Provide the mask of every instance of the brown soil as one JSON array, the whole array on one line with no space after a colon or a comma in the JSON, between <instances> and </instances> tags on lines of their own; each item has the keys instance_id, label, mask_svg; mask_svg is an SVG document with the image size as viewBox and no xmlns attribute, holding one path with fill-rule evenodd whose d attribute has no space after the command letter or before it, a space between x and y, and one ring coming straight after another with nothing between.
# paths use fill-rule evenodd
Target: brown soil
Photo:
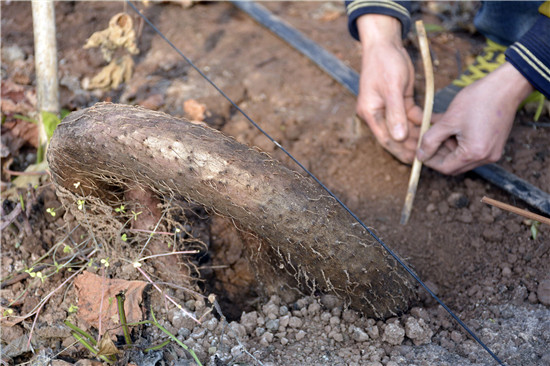
<instances>
[{"instance_id":1,"label":"brown soil","mask_svg":"<svg viewBox=\"0 0 550 366\"><path fill-rule=\"evenodd\" d=\"M187 9L174 2L140 7L159 29L259 124L321 180L415 269L416 273L509 365L547 365L550 361L547 345L550 341L549 305L550 230L542 224L535 240L525 219L479 203L485 195L525 208L525 204L470 173L450 178L424 168L409 225L398 225L410 169L385 152L366 128L354 124L355 98L305 58L228 3L199 3ZM255 281L241 241L232 224L217 218L209 219L204 211L193 207L192 232L211 248L193 263L204 267L198 274L209 280L198 287L203 294L216 293L229 320L241 320L224 327L219 317L206 316L203 326L195 326L151 291L146 298L170 330L194 349L204 364L259 363L266 365L408 364L496 364L420 289L420 303L402 318L376 322L344 308L338 300L315 293L300 299L262 298L249 286ZM184 103L191 98L206 106L205 122L242 142L260 148L293 169L297 166L228 104L160 38L128 9L138 29L140 54L135 57L136 71L130 82L108 92L82 90L82 79L93 77L104 64L99 51L81 49L91 33L105 28L112 16L126 8L121 2L60 2L56 4L62 106L73 111L104 100L139 105L184 117ZM60 209L54 218L45 209L61 206L50 183L44 183L29 197L28 232L22 214L17 221L20 231L9 228L2 231L2 278L24 270L76 226L73 216ZM26 110L7 113L4 100L31 103L34 86L32 21L29 2L2 2L2 111L9 123ZM358 71L360 62L360 47L348 35L341 3L271 2L264 5ZM533 114L520 112L500 165L541 189L550 191L550 130L528 124ZM69 305L77 303L75 289L69 285L50 299L40 314L34 336L37 354L71 363L92 356L77 345L57 355L74 341L62 323L68 316ZM432 48L440 62L435 74L438 87L448 84L458 73L457 54L463 64L482 48L479 36L457 31L431 34ZM2 310L26 288L25 294L11 306L19 316L27 313L45 296L71 274L61 271L45 281L26 279L1 289ZM126 352L121 362L149 365L164 364L184 365L188 356L177 347L170 346L157 353ZM21 336L28 336L32 320L27 319L15 326L2 326L3 357L9 347L21 350L10 355L17 362L27 361L33 355L22 350ZM199 316L205 312L205 301L181 289L170 288L166 291ZM33 146L15 144L13 169L27 165L33 158ZM133 267L121 261L107 275L126 280L143 280ZM144 329L134 335L148 347L163 338L157 330ZM20 85L24 92L4 94L6 82ZM91 234L81 227L71 234L74 243ZM16 46L24 56L9 59L6 49ZM3 201L3 217L15 207L17 201ZM2 125L2 143L13 132ZM418 95L422 94L423 77L417 74ZM440 22L424 11L426 22ZM123 249L131 258L132 247L126 244ZM539 122L548 123L547 115Z\"/></svg>"}]
</instances>

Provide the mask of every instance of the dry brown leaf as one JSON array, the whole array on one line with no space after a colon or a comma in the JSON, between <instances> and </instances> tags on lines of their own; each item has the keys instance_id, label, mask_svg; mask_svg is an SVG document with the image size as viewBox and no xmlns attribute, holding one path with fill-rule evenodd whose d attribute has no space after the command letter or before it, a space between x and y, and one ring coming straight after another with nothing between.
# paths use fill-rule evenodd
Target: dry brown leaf
<instances>
[{"instance_id":1,"label":"dry brown leaf","mask_svg":"<svg viewBox=\"0 0 550 366\"><path fill-rule=\"evenodd\" d=\"M15 114L15 113L27 116L35 110L36 100L36 95L34 90L30 89L30 87L17 84L8 79L9 80L2 81L1 96L1 110L3 115Z\"/></svg>"},{"instance_id":2,"label":"dry brown leaf","mask_svg":"<svg viewBox=\"0 0 550 366\"><path fill-rule=\"evenodd\" d=\"M110 337L108 332L106 332L101 338L98 344L98 352L97 356L108 356L115 355L119 353L119 351Z\"/></svg>"},{"instance_id":3,"label":"dry brown leaf","mask_svg":"<svg viewBox=\"0 0 550 366\"><path fill-rule=\"evenodd\" d=\"M130 54L137 54L139 51L136 44L135 35L132 18L127 13L119 13L111 18L107 29L93 33L84 45L84 49L100 47L104 58L107 61L111 61L114 51L119 48L125 48Z\"/></svg>"},{"instance_id":4,"label":"dry brown leaf","mask_svg":"<svg viewBox=\"0 0 550 366\"><path fill-rule=\"evenodd\" d=\"M25 143L38 149L38 128L37 124L19 119L7 119L2 126L2 136L5 137L3 141L10 150L12 154L16 153Z\"/></svg>"},{"instance_id":5,"label":"dry brown leaf","mask_svg":"<svg viewBox=\"0 0 550 366\"><path fill-rule=\"evenodd\" d=\"M147 283L142 281L129 281L118 279L111 279L103 278L90 272L86 271L75 279L75 285L79 299L78 304L79 309L78 313L78 317L86 323L88 327L92 327L98 328L99 322L99 311L103 290L102 329L105 331L111 329L117 334L122 334L122 328L119 326L116 295L122 291L125 295L124 309L128 323L138 322L142 320L142 312L140 306L143 291Z\"/></svg>"},{"instance_id":6,"label":"dry brown leaf","mask_svg":"<svg viewBox=\"0 0 550 366\"><path fill-rule=\"evenodd\" d=\"M123 82L128 82L131 78L133 71L134 63L132 59L128 54L112 61L106 66L95 76L91 80L88 85L84 85L86 89L116 89Z\"/></svg>"},{"instance_id":7,"label":"dry brown leaf","mask_svg":"<svg viewBox=\"0 0 550 366\"><path fill-rule=\"evenodd\" d=\"M11 182L10 188L2 191L1 196L3 199L10 198L18 199L19 195L18 188L28 188L29 186L34 187L38 186L44 182L45 182L48 176L41 174L30 174L18 176L13 180ZM48 168L47 161L43 161L43 162L36 164L29 165L25 170L26 173L33 173L44 172Z\"/></svg>"}]
</instances>

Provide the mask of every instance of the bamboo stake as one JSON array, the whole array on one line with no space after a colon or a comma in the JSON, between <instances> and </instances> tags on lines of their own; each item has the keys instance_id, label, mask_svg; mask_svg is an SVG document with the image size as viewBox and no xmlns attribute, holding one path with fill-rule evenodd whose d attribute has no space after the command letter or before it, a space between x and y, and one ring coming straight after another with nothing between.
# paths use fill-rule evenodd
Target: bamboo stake
<instances>
[{"instance_id":1,"label":"bamboo stake","mask_svg":"<svg viewBox=\"0 0 550 366\"><path fill-rule=\"evenodd\" d=\"M57 52L54 2L51 0L32 0L32 7L35 62L37 93L37 100L38 118L40 122L39 134L40 144L45 149L48 141L47 136L42 118L42 112L49 112L59 115L59 94L58 77Z\"/></svg>"},{"instance_id":2,"label":"bamboo stake","mask_svg":"<svg viewBox=\"0 0 550 366\"><path fill-rule=\"evenodd\" d=\"M429 127L432 113L434 98L434 81L433 68L431 60L427 35L422 20L418 20L415 24L418 35L420 48L424 67L426 86L424 111L417 148L419 148L424 134ZM401 215L401 219L400 223L404 225L407 223L411 213L412 207L416 192L420 175L422 164L415 156L411 172L406 198Z\"/></svg>"},{"instance_id":3,"label":"bamboo stake","mask_svg":"<svg viewBox=\"0 0 550 366\"><path fill-rule=\"evenodd\" d=\"M550 226L550 218L545 217L519 208L502 202L485 196L481 199L481 203L485 203L496 207L513 213L524 217L533 220L543 223Z\"/></svg>"}]
</instances>

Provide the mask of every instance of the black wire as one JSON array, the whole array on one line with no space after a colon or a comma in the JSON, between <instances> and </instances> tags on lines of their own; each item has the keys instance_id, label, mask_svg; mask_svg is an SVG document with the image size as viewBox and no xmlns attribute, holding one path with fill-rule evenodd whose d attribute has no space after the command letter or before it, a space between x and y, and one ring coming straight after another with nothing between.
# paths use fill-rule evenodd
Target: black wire
<instances>
[{"instance_id":1,"label":"black wire","mask_svg":"<svg viewBox=\"0 0 550 366\"><path fill-rule=\"evenodd\" d=\"M409 266L408 266L370 229L327 187L312 173L291 154L266 132L237 105L212 81L166 37L163 33L128 0L125 0L135 12L151 26L160 37L164 40L182 57L209 83L225 98L256 128L298 165L304 172L312 178L333 198L381 245L437 302L457 321L459 325L469 333L500 365L505 366L503 362L476 335L440 298L431 290L427 286L412 270Z\"/></svg>"}]
</instances>

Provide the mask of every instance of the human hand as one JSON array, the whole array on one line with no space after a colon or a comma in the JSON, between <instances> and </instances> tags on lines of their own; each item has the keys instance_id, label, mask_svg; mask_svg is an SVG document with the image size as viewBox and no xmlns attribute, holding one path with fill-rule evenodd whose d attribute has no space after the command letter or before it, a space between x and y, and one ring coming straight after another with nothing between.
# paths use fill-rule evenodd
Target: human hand
<instances>
[{"instance_id":1,"label":"human hand","mask_svg":"<svg viewBox=\"0 0 550 366\"><path fill-rule=\"evenodd\" d=\"M366 121L379 143L401 161L407 163L411 163L415 155L422 117L422 110L413 101L414 69L411 60L402 44L401 37L401 24L397 19L388 16L375 14L369 14L358 18L357 22L363 53L359 92L357 103L357 114Z\"/></svg>"},{"instance_id":2,"label":"human hand","mask_svg":"<svg viewBox=\"0 0 550 366\"><path fill-rule=\"evenodd\" d=\"M442 115L434 117L434 125L424 134L417 157L426 165L445 174L453 175L462 173L488 163L497 161L501 156L513 123L517 108L533 89L529 83L510 63L506 62L494 72L466 87L458 93L446 112Z\"/></svg>"}]
</instances>

